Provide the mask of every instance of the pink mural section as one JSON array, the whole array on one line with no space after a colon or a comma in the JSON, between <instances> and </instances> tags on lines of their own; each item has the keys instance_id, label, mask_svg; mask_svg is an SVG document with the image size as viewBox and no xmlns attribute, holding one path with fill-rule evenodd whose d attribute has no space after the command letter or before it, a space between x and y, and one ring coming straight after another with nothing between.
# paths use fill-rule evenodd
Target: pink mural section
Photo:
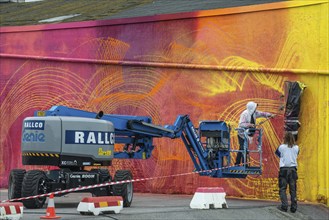
<instances>
[{"instance_id":1,"label":"pink mural section","mask_svg":"<svg viewBox=\"0 0 329 220\"><path fill-rule=\"evenodd\" d=\"M283 132L283 112L279 110L283 103L283 86L285 80L299 80L298 75L292 74L289 69L276 72L269 69L284 66L284 62L296 62L289 53L287 23L289 10L281 4L265 4L262 8L250 6L232 9L173 15L102 21L1 28L1 60L0 119L1 123L0 138L0 187L6 187L10 170L16 168L23 168L21 160L20 143L21 128L23 118L32 115L35 110L45 110L54 105L62 105L97 112L102 109L106 114L151 115L154 124L173 124L178 114L188 114L196 126L200 120L226 120L233 129L237 127L240 114L245 108L247 101L259 102L259 110L270 112L277 115L275 119L263 125L264 132L263 149L264 168L262 176L249 176L245 179L217 179L192 175L135 183L135 190L142 192L167 193L193 193L198 186L223 186L229 196L266 198L277 199L277 181L278 161L274 154L275 149L280 143ZM135 178L152 177L191 172L194 168L182 140L155 139L156 147L151 158L147 160L114 160L113 166L108 168L113 172L117 169L131 169ZM232 132L232 148L238 149L236 133ZM48 167L24 166L25 169L48 169ZM225 69L219 67L234 67Z\"/></svg>"}]
</instances>

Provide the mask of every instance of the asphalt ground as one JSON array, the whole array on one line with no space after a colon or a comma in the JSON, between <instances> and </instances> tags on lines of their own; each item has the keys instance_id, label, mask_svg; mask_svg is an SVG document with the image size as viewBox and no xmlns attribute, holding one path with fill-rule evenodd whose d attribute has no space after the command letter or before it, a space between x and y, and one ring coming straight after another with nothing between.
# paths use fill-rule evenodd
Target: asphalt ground
<instances>
[{"instance_id":1,"label":"asphalt ground","mask_svg":"<svg viewBox=\"0 0 329 220\"><path fill-rule=\"evenodd\" d=\"M135 193L131 207L122 209L120 213L116 214L106 214L97 216L81 215L77 211L77 207L82 198L92 196L87 193L73 193L62 197L55 197L54 201L55 203L56 214L64 219L113 219L117 220L126 219L145 220L152 219L161 219L182 220L187 219L191 220L204 219L287 219L303 219L307 220L318 219L329 219L329 208L321 204L317 204L301 202L298 203L298 209L296 213L286 212L282 212L277 209L279 202L277 201L253 200L226 198L228 209L211 209L203 210L191 209L189 206L194 195L184 195ZM33 220L38 219L46 213L47 204L41 209L24 209L23 220ZM0 200L7 200L7 190L3 188L0 192Z\"/></svg>"}]
</instances>

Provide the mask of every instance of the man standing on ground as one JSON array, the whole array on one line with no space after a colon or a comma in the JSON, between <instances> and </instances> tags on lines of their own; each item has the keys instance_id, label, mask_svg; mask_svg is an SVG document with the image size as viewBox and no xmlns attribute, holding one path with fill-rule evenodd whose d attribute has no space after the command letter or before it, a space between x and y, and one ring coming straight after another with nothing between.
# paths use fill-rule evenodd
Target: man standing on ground
<instances>
[{"instance_id":1,"label":"man standing on ground","mask_svg":"<svg viewBox=\"0 0 329 220\"><path fill-rule=\"evenodd\" d=\"M291 198L291 206L290 210L293 214L297 209L297 196L296 190L297 188L296 183L298 178L297 173L297 159L299 151L299 147L295 144L294 135L290 132L286 132L284 136L283 144L278 147L275 153L280 159L279 183L279 194L281 201L281 206L277 207L282 211L287 212L288 208L288 202L286 193L287 185L289 185L289 189Z\"/></svg>"}]
</instances>

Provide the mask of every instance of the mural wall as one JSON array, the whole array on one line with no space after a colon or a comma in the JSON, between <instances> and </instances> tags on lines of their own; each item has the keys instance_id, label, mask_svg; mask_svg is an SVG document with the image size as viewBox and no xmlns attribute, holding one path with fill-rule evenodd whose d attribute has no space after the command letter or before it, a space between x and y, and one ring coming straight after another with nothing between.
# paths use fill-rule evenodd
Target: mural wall
<instances>
[{"instance_id":1,"label":"mural wall","mask_svg":"<svg viewBox=\"0 0 329 220\"><path fill-rule=\"evenodd\" d=\"M193 175L136 183L135 189L141 192L164 193L193 193L198 186L223 186L229 196L269 199L278 199L277 175L279 162L274 153L283 135L283 112L279 110L283 102L284 82L299 80L307 85L302 101L301 120L302 125L299 135L300 146L298 192L299 200L318 201L328 204L328 184L329 130L328 107L329 103L328 50L328 2L302 2L296 1L190 13L131 19L1 28L0 56L1 60L0 85L0 187L6 187L10 170L23 167L21 160L20 143L22 119L33 114L34 110L45 110L54 105L63 105L97 112L101 110L108 114L148 115L152 117L155 124L173 124L178 114L188 114L196 126L200 120L226 120L233 128L237 127L240 113L244 110L247 102L252 100L259 103L259 110L277 114L276 118L262 125L264 130L263 153L263 176L250 176L245 179L215 179ZM118 169L131 169L135 178L160 176L194 171L193 165L181 140L157 139L155 143L156 147L151 158L147 160L114 160L111 171ZM232 132L232 147L237 150L238 144L236 134ZM25 165L25 169L45 168Z\"/></svg>"}]
</instances>

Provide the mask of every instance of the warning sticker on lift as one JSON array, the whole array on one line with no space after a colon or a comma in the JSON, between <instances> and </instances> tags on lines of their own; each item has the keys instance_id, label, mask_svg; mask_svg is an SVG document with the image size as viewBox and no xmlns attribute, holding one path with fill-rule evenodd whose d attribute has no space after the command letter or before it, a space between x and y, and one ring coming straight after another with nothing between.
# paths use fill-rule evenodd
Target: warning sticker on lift
<instances>
[{"instance_id":1,"label":"warning sticker on lift","mask_svg":"<svg viewBox=\"0 0 329 220\"><path fill-rule=\"evenodd\" d=\"M99 148L98 151L98 155L101 156L111 156L112 152L111 150L105 150L104 152L103 148Z\"/></svg>"}]
</instances>

